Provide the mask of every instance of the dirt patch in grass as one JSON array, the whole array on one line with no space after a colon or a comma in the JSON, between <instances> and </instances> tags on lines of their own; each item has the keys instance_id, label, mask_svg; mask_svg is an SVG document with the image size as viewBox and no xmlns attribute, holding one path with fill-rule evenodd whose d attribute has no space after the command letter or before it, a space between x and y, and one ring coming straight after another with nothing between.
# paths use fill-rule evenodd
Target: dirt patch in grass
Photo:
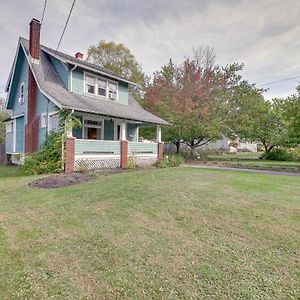
<instances>
[{"instance_id":1,"label":"dirt patch in grass","mask_svg":"<svg viewBox=\"0 0 300 300\"><path fill-rule=\"evenodd\" d=\"M44 178L38 179L27 184L31 187L46 188L50 189L55 188L59 188L77 184L91 180L94 178L116 174L126 171L119 168L114 168L116 169L102 169L93 171L89 173L79 173L61 174L52 175Z\"/></svg>"},{"instance_id":2,"label":"dirt patch in grass","mask_svg":"<svg viewBox=\"0 0 300 300\"><path fill-rule=\"evenodd\" d=\"M89 174L81 173L72 173L68 174L62 174L54 175L44 178L39 179L29 183L30 188L31 187L46 188L59 188L77 184L91 180L92 178Z\"/></svg>"}]
</instances>

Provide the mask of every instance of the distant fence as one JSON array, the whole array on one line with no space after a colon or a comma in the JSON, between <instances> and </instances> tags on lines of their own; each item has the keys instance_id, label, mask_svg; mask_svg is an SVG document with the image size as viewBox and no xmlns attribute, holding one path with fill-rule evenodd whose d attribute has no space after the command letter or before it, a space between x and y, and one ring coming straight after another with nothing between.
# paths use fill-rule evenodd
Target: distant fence
<instances>
[{"instance_id":1,"label":"distant fence","mask_svg":"<svg viewBox=\"0 0 300 300\"><path fill-rule=\"evenodd\" d=\"M0 164L4 164L6 163L6 159L5 144L3 143L1 144L0 145Z\"/></svg>"}]
</instances>

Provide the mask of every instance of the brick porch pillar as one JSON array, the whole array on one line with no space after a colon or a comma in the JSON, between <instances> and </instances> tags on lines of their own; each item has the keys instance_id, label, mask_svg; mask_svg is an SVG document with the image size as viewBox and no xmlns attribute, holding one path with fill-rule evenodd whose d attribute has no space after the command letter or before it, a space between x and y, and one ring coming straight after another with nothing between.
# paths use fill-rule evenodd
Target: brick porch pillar
<instances>
[{"instance_id":1,"label":"brick porch pillar","mask_svg":"<svg viewBox=\"0 0 300 300\"><path fill-rule=\"evenodd\" d=\"M127 140L123 140L119 143L121 143L121 152L120 163L120 167L123 169L127 167L128 155L128 142Z\"/></svg>"},{"instance_id":2,"label":"brick porch pillar","mask_svg":"<svg viewBox=\"0 0 300 300\"><path fill-rule=\"evenodd\" d=\"M159 125L157 125L156 140L158 144L157 155L157 160L161 160L163 159L164 145L161 141L161 126Z\"/></svg>"},{"instance_id":3,"label":"brick porch pillar","mask_svg":"<svg viewBox=\"0 0 300 300\"><path fill-rule=\"evenodd\" d=\"M157 159L160 160L164 159L163 158L164 148L164 143L160 142L159 141L158 146Z\"/></svg>"},{"instance_id":4,"label":"brick porch pillar","mask_svg":"<svg viewBox=\"0 0 300 300\"><path fill-rule=\"evenodd\" d=\"M71 173L75 171L75 138L73 137L68 137L65 143L65 170L64 168L65 173Z\"/></svg>"}]
</instances>

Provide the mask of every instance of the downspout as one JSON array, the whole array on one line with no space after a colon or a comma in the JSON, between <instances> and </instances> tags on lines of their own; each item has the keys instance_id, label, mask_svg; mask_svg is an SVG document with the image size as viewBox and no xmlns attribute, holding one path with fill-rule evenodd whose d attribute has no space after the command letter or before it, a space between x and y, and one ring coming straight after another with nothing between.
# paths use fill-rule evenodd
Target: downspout
<instances>
[{"instance_id":1,"label":"downspout","mask_svg":"<svg viewBox=\"0 0 300 300\"><path fill-rule=\"evenodd\" d=\"M65 154L65 140L67 137L66 122L65 120L65 124L64 133L62 135L62 147L61 145L62 149L61 148L62 152L62 163L61 167L63 171L64 170L64 166ZM74 113L74 109L73 108L69 115L67 115L66 120Z\"/></svg>"},{"instance_id":2,"label":"downspout","mask_svg":"<svg viewBox=\"0 0 300 300\"><path fill-rule=\"evenodd\" d=\"M73 89L72 76L73 71L77 68L77 65L73 65L75 66L70 70L70 92L73 92Z\"/></svg>"}]
</instances>

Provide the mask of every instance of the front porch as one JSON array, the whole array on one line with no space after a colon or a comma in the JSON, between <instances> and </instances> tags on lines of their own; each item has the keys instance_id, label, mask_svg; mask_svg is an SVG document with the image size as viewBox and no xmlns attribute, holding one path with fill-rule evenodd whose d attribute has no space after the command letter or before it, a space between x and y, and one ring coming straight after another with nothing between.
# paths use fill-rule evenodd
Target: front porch
<instances>
[{"instance_id":1,"label":"front porch","mask_svg":"<svg viewBox=\"0 0 300 300\"><path fill-rule=\"evenodd\" d=\"M150 165L154 163L163 156L163 145L161 142L161 127L157 124L157 134L156 141L139 141L139 127L144 124L135 122L135 123L123 120L111 120L91 118L81 117L82 128L69 130L66 145L66 159L65 172L71 172L86 169L90 170L104 168L126 168L128 158L132 156L135 158L137 164L141 166Z\"/></svg>"}]
</instances>

